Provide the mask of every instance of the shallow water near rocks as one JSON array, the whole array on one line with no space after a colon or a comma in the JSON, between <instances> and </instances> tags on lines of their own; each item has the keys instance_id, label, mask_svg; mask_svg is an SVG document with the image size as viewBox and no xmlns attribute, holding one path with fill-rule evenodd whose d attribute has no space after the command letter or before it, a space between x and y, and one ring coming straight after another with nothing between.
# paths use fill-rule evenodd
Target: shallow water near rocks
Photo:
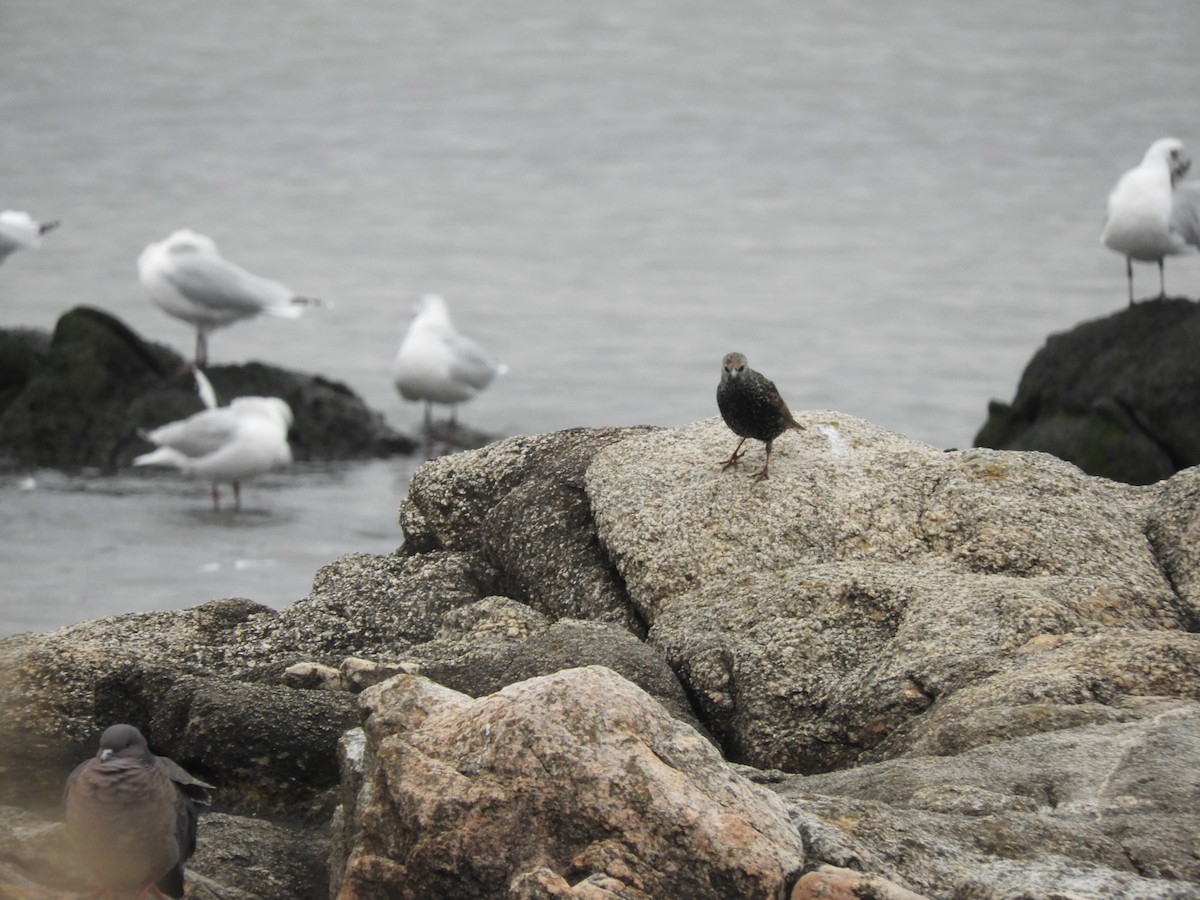
<instances>
[{"instance_id":1,"label":"shallow water near rocks","mask_svg":"<svg viewBox=\"0 0 1200 900\"><path fill-rule=\"evenodd\" d=\"M0 565L4 599L0 611L0 635L47 630L84 619L119 613L181 608L224 597L244 597L279 609L307 595L317 569L347 552L389 553L403 541L396 515L417 458L399 458L323 467L305 466L257 479L242 486L242 510L234 512L228 488L222 489L222 510L213 510L208 485L166 472L100 477L72 477L50 471L0 479Z\"/></svg>"}]
</instances>

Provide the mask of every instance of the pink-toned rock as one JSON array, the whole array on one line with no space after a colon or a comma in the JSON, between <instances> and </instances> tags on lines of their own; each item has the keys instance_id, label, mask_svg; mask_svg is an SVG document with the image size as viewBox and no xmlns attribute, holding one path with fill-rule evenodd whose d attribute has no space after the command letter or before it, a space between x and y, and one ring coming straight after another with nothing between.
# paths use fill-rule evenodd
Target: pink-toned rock
<instances>
[{"instance_id":1,"label":"pink-toned rock","mask_svg":"<svg viewBox=\"0 0 1200 900\"><path fill-rule=\"evenodd\" d=\"M796 883L789 900L925 900L924 896L905 889L882 877L824 864L816 870L806 874Z\"/></svg>"},{"instance_id":2,"label":"pink-toned rock","mask_svg":"<svg viewBox=\"0 0 1200 900\"><path fill-rule=\"evenodd\" d=\"M802 841L779 798L736 774L704 738L671 716L650 695L607 668L591 665L525 681L476 700L439 688L420 676L400 675L361 694L368 713L362 786L343 816L345 858L338 897L349 898L602 897L783 898L789 879L803 864Z\"/></svg>"}]
</instances>

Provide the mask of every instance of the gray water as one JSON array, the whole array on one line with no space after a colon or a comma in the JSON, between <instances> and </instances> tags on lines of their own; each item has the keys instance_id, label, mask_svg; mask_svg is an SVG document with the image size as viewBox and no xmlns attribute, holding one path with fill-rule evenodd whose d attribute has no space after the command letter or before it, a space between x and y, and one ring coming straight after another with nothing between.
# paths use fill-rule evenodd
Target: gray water
<instances>
[{"instance_id":1,"label":"gray water","mask_svg":"<svg viewBox=\"0 0 1200 900\"><path fill-rule=\"evenodd\" d=\"M775 380L793 409L836 408L938 446L968 446L992 397L1011 398L1022 367L1048 334L1115 311L1125 303L1124 261L1098 244L1106 191L1156 137L1172 134L1200 149L1200 105L1195 101L1200 5L1191 0L1030 3L742 2L513 2L155 1L4 0L0 10L0 205L63 221L38 252L14 254L0 270L0 325L48 326L80 302L111 310L145 335L191 353L192 332L144 299L134 273L139 250L180 226L206 232L238 263L333 304L296 321L260 320L216 333L209 345L214 364L259 359L344 380L400 428L414 430L421 413L396 398L388 372L414 300L426 290L446 295L458 325L510 364L510 372L460 413L473 426L508 435L582 425L681 424L712 415L720 356L736 348ZM0 484L0 568L6 605L0 633L41 628L122 610L178 607L233 593L278 606L302 597L317 567L347 550L388 551L401 541L395 513L415 460L289 472L248 486L249 515L212 515L204 486L170 476L81 479L41 473ZM1200 295L1200 256L1167 263L1168 290ZM1156 291L1156 271L1137 270L1139 294Z\"/></svg>"}]
</instances>

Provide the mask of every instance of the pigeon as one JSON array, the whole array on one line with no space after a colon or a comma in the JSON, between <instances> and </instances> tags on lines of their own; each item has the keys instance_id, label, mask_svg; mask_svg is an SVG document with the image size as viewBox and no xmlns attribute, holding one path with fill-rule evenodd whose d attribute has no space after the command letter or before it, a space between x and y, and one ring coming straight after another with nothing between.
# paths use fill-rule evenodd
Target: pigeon
<instances>
[{"instance_id":1,"label":"pigeon","mask_svg":"<svg viewBox=\"0 0 1200 900\"><path fill-rule=\"evenodd\" d=\"M93 888L108 895L181 898L184 893L183 867L195 850L197 834L197 804L206 805L213 786L193 777L169 758L154 756L141 732L130 724L114 724L102 733L97 754L74 769L66 783L65 802L67 836Z\"/></svg>"},{"instance_id":2,"label":"pigeon","mask_svg":"<svg viewBox=\"0 0 1200 900\"><path fill-rule=\"evenodd\" d=\"M186 418L160 426L141 435L158 448L133 459L133 466L165 465L174 467L189 475L201 476L212 481L213 510L220 509L219 482L232 482L236 511L240 510L240 481L285 466L293 460L287 435L294 418L290 406L281 398L253 396L237 397L227 407L211 407L214 398L210 385L197 369L197 383L207 408Z\"/></svg>"},{"instance_id":3,"label":"pigeon","mask_svg":"<svg viewBox=\"0 0 1200 900\"><path fill-rule=\"evenodd\" d=\"M297 295L281 283L252 274L221 256L214 241L204 235L185 229L176 231L164 240L149 244L138 257L139 279L152 301L169 314L196 326L197 336L194 365L203 369L207 364L207 335L213 330L262 313L288 318L298 318L307 306L321 305L318 300Z\"/></svg>"},{"instance_id":4,"label":"pigeon","mask_svg":"<svg viewBox=\"0 0 1200 900\"><path fill-rule=\"evenodd\" d=\"M41 236L47 232L57 227L59 223L55 221L40 223L33 219L26 211L5 210L0 213L0 264L11 254L18 249L35 249L39 247Z\"/></svg>"},{"instance_id":5,"label":"pigeon","mask_svg":"<svg viewBox=\"0 0 1200 900\"><path fill-rule=\"evenodd\" d=\"M1160 299L1165 298L1164 257L1188 252L1190 247L1200 248L1200 181L1180 182L1192 163L1181 141L1174 138L1162 138L1152 143L1139 165L1123 174L1108 197L1107 216L1101 239L1107 247L1126 256L1130 306L1134 303L1132 261L1157 262L1160 274Z\"/></svg>"},{"instance_id":6,"label":"pigeon","mask_svg":"<svg viewBox=\"0 0 1200 900\"><path fill-rule=\"evenodd\" d=\"M507 366L488 356L475 341L460 334L452 323L445 300L437 294L426 294L416 304L412 320L403 338L393 363L392 376L397 390L404 400L425 401L425 427L427 436L431 432L433 403L451 405L451 428L455 421L456 405L471 399L490 384L496 376L507 371Z\"/></svg>"},{"instance_id":7,"label":"pigeon","mask_svg":"<svg viewBox=\"0 0 1200 900\"><path fill-rule=\"evenodd\" d=\"M733 351L724 357L721 379L717 389L717 404L725 423L740 439L731 456L720 464L723 471L736 464L744 453L740 451L746 439L751 438L765 442L766 458L762 469L751 476L758 480L767 480L772 441L789 428L803 429L802 425L795 420L772 381L748 366L746 356Z\"/></svg>"}]
</instances>

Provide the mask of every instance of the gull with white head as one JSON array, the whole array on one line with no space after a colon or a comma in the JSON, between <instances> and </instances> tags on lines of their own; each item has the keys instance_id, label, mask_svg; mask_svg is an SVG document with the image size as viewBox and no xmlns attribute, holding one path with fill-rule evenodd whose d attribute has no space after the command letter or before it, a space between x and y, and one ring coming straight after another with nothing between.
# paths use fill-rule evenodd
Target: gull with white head
<instances>
[{"instance_id":1,"label":"gull with white head","mask_svg":"<svg viewBox=\"0 0 1200 900\"><path fill-rule=\"evenodd\" d=\"M0 213L0 264L15 250L26 249L37 249L40 245L42 235L58 226L58 221L40 223L32 218L26 211L5 210Z\"/></svg>"},{"instance_id":2,"label":"gull with white head","mask_svg":"<svg viewBox=\"0 0 1200 900\"><path fill-rule=\"evenodd\" d=\"M1193 248L1200 248L1200 181L1181 182L1192 163L1182 142L1174 138L1161 138L1149 147L1141 163L1123 174L1108 197L1107 216L1101 239L1106 246L1126 257L1130 306L1134 303L1132 261L1157 262L1160 274L1160 299L1165 298L1164 257L1188 252Z\"/></svg>"},{"instance_id":3,"label":"gull with white head","mask_svg":"<svg viewBox=\"0 0 1200 900\"><path fill-rule=\"evenodd\" d=\"M319 301L301 296L279 282L253 274L221 256L214 241L205 235L184 229L176 231L164 240L149 244L138 258L139 279L153 302L169 314L194 325L197 331L195 366L202 368L207 365L207 335L214 330L263 313L279 317L298 318L306 306L319 305Z\"/></svg>"},{"instance_id":4,"label":"gull with white head","mask_svg":"<svg viewBox=\"0 0 1200 900\"><path fill-rule=\"evenodd\" d=\"M232 483L236 510L240 510L240 481L283 467L293 461L287 434L294 420L291 408L284 400L274 397L247 396L235 398L227 407L209 407L211 388L197 369L197 385L207 408L184 419L163 425L144 434L144 438L158 447L132 460L134 465L164 465L176 468L188 475L206 478L212 482L213 508L220 509L218 482Z\"/></svg>"},{"instance_id":5,"label":"gull with white head","mask_svg":"<svg viewBox=\"0 0 1200 900\"><path fill-rule=\"evenodd\" d=\"M452 323L445 299L435 294L426 294L415 305L413 318L403 338L393 363L392 374L396 389L404 400L425 402L425 428L428 436L432 423L432 403L451 405L451 428L455 423L456 405L469 400L491 383L496 376L507 370L507 366L486 354L477 342L459 333Z\"/></svg>"}]
</instances>

